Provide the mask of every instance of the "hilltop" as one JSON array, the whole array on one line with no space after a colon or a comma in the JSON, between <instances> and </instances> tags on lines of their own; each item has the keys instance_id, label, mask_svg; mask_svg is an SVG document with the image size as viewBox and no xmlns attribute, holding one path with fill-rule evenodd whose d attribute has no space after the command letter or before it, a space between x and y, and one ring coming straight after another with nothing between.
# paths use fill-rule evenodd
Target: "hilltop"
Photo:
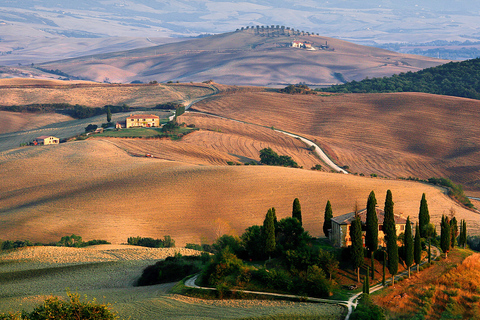
<instances>
[{"instance_id":1,"label":"hilltop","mask_svg":"<svg viewBox=\"0 0 480 320\"><path fill-rule=\"evenodd\" d=\"M302 82L319 85L330 85L352 80L360 80L366 77L382 77L402 72L415 71L442 64L448 61L419 56L400 54L378 48L363 46L340 40L278 26L262 27L257 28L251 28L185 41L140 49L88 56L45 63L38 65L44 70L59 70L64 74L96 81L129 82L136 80L147 81L156 80L160 82L170 81L199 82L212 79L219 83L241 85L279 85ZM291 47L293 40L312 44L318 50L309 50Z\"/></svg>"}]
</instances>

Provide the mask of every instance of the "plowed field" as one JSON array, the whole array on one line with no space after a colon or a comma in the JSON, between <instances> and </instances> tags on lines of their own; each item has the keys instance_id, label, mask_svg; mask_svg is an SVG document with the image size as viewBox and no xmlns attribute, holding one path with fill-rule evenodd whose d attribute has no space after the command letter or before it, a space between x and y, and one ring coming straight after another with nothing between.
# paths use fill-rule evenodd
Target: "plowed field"
<instances>
[{"instance_id":1,"label":"plowed field","mask_svg":"<svg viewBox=\"0 0 480 320\"><path fill-rule=\"evenodd\" d=\"M194 109L248 122L274 127L307 136L319 143L339 165L348 165L351 172L368 175L372 173L393 178L412 176L422 178L428 178L434 176L445 176L473 190L480 189L480 126L479 101L468 99L417 93L373 94L350 94L323 96L303 95L291 95L267 92L251 92L240 95L218 95L195 105Z\"/></svg>"},{"instance_id":2,"label":"plowed field","mask_svg":"<svg viewBox=\"0 0 480 320\"><path fill-rule=\"evenodd\" d=\"M352 211L356 201L363 207L371 190L376 192L378 203L382 204L387 189L391 189L394 197L396 212L409 215L416 221L422 193L426 193L432 221L438 225L441 216L452 208L456 211L457 219L466 219L471 233L480 233L480 216L459 207L438 189L420 183L371 178L298 169L263 166L225 166L195 165L152 158L132 157L109 141L88 140L63 144L50 148L25 148L2 153L0 159L0 233L3 239L29 239L33 241L58 241L62 236L74 233L86 239L104 239L114 243L124 243L129 236L155 237L172 236L179 246L189 243L210 242L224 233L241 235L248 226L262 223L268 208L276 207L278 219L291 216L293 198L299 197L301 203L304 226L314 236L322 236L323 212L327 200L331 201L335 216Z\"/></svg>"}]
</instances>

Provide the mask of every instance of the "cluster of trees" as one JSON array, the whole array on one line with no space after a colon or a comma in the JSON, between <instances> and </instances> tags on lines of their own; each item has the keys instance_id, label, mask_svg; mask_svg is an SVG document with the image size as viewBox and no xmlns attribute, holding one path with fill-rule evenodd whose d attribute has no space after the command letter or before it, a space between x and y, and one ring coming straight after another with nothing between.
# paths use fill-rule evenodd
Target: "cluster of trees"
<instances>
[{"instance_id":1,"label":"cluster of trees","mask_svg":"<svg viewBox=\"0 0 480 320\"><path fill-rule=\"evenodd\" d=\"M126 242L130 245L141 246L145 247L158 248L162 248L175 247L175 241L169 235L165 235L163 240L161 239L155 239L148 237L144 238L139 236L135 237L129 237Z\"/></svg>"},{"instance_id":2,"label":"cluster of trees","mask_svg":"<svg viewBox=\"0 0 480 320\"><path fill-rule=\"evenodd\" d=\"M295 94L316 94L316 92L311 90L307 85L303 84L297 84L295 85L290 85L284 88L279 90L280 93Z\"/></svg>"},{"instance_id":3,"label":"cluster of trees","mask_svg":"<svg viewBox=\"0 0 480 320\"><path fill-rule=\"evenodd\" d=\"M168 102L166 103L158 104L153 108L155 109L170 110L174 110L179 109L177 108L184 106L181 104L172 102Z\"/></svg>"},{"instance_id":4,"label":"cluster of trees","mask_svg":"<svg viewBox=\"0 0 480 320\"><path fill-rule=\"evenodd\" d=\"M261 150L260 151L260 161L262 164L278 166L292 167L297 168L299 167L297 163L289 156L283 155L279 156L275 151L268 147Z\"/></svg>"},{"instance_id":5,"label":"cluster of trees","mask_svg":"<svg viewBox=\"0 0 480 320\"><path fill-rule=\"evenodd\" d=\"M56 242L53 242L46 244L38 242L34 243L29 240L18 240L14 241L8 240L4 241L0 241L0 249L5 250L9 250L23 247L34 246L50 246L73 247L84 247L93 245L104 244L110 244L110 242L103 240L95 240L83 241L81 236L73 235L62 237L60 241Z\"/></svg>"},{"instance_id":6,"label":"cluster of trees","mask_svg":"<svg viewBox=\"0 0 480 320\"><path fill-rule=\"evenodd\" d=\"M464 205L469 208L473 208L474 207L470 200L465 196L462 185L453 183L450 179L446 178L429 178L428 183L445 187L449 188L448 189L448 195L454 198Z\"/></svg>"},{"instance_id":7,"label":"cluster of trees","mask_svg":"<svg viewBox=\"0 0 480 320\"><path fill-rule=\"evenodd\" d=\"M411 72L403 73L389 77L366 79L358 82L354 81L319 90L326 92L349 93L369 93L392 92L421 92L462 97L474 99L480 99L480 58L459 62L451 62L440 66L429 68L416 72Z\"/></svg>"},{"instance_id":8,"label":"cluster of trees","mask_svg":"<svg viewBox=\"0 0 480 320\"><path fill-rule=\"evenodd\" d=\"M332 280L338 268L338 261L334 255L313 245L312 238L303 228L300 202L295 198L292 208L292 217L277 220L275 208L270 208L267 212L262 226L255 225L247 228L240 238L227 235L220 237L213 245L215 255L201 274L201 282L205 285L220 288L226 288L239 287L254 290L263 290L280 291L322 297L328 297L332 289ZM253 266L244 262L245 261L259 261L268 260L261 266Z\"/></svg>"},{"instance_id":9,"label":"cluster of trees","mask_svg":"<svg viewBox=\"0 0 480 320\"><path fill-rule=\"evenodd\" d=\"M94 108L80 105L76 104L73 108L70 113L72 117L79 119L83 119L104 114L107 114L107 123L111 121L111 114L114 113L127 112L131 111L131 107L127 105L117 106L111 105L107 105L101 108Z\"/></svg>"}]
</instances>

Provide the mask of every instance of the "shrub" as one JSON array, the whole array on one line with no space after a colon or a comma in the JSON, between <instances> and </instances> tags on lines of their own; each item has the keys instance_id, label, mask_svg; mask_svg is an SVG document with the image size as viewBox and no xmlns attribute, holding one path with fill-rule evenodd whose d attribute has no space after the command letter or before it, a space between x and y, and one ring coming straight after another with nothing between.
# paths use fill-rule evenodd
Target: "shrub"
<instances>
[{"instance_id":1,"label":"shrub","mask_svg":"<svg viewBox=\"0 0 480 320\"><path fill-rule=\"evenodd\" d=\"M95 299L88 301L86 295L81 302L80 297L77 293L72 293L68 292L69 301L62 300L57 297L51 297L46 299L42 304L38 306L30 313L16 314L0 314L0 319L21 320L32 320L55 319L71 319L94 320L109 320L118 319L118 316L111 310L111 306L108 304L98 304Z\"/></svg>"},{"instance_id":2,"label":"shrub","mask_svg":"<svg viewBox=\"0 0 480 320\"><path fill-rule=\"evenodd\" d=\"M386 319L386 318L381 308L373 303L369 295L367 294L363 294L357 306L357 307L351 315L350 320L377 320Z\"/></svg>"},{"instance_id":3,"label":"shrub","mask_svg":"<svg viewBox=\"0 0 480 320\"><path fill-rule=\"evenodd\" d=\"M136 237L130 237L127 239L127 243L131 245L142 246L146 247L159 248L175 247L175 241L169 236L164 236L164 240L158 239L148 238L150 237L144 238L138 236Z\"/></svg>"},{"instance_id":4,"label":"shrub","mask_svg":"<svg viewBox=\"0 0 480 320\"><path fill-rule=\"evenodd\" d=\"M187 243L185 246L185 248L190 249L201 251L203 251L203 249L202 245L190 243Z\"/></svg>"}]
</instances>

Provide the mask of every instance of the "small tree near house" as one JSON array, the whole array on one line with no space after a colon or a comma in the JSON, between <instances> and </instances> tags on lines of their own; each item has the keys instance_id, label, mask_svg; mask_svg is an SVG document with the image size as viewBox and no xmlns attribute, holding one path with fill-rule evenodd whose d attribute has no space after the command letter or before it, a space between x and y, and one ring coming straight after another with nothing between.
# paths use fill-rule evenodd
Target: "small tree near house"
<instances>
[{"instance_id":1,"label":"small tree near house","mask_svg":"<svg viewBox=\"0 0 480 320\"><path fill-rule=\"evenodd\" d=\"M364 256L363 245L362 232L361 219L356 212L355 218L352 222L350 228L350 234L352 245L352 267L356 270L357 276L357 282L360 282L360 268L364 262Z\"/></svg>"},{"instance_id":2,"label":"small tree near house","mask_svg":"<svg viewBox=\"0 0 480 320\"><path fill-rule=\"evenodd\" d=\"M331 204L329 200L327 200L327 203L325 209L324 218L323 231L326 237L328 238L329 236L329 230L331 230L332 226L332 222L333 214Z\"/></svg>"},{"instance_id":3,"label":"small tree near house","mask_svg":"<svg viewBox=\"0 0 480 320\"><path fill-rule=\"evenodd\" d=\"M302 224L302 216L300 203L298 198L295 198L293 203L292 212L292 217L297 219L300 223L301 226Z\"/></svg>"},{"instance_id":4,"label":"small tree near house","mask_svg":"<svg viewBox=\"0 0 480 320\"><path fill-rule=\"evenodd\" d=\"M410 272L410 268L413 263L414 257L414 241L412 236L412 232L411 225L409 217L407 217L407 222L405 232L405 241L404 239L405 247L405 263L408 268L408 276L410 277L411 273Z\"/></svg>"}]
</instances>

